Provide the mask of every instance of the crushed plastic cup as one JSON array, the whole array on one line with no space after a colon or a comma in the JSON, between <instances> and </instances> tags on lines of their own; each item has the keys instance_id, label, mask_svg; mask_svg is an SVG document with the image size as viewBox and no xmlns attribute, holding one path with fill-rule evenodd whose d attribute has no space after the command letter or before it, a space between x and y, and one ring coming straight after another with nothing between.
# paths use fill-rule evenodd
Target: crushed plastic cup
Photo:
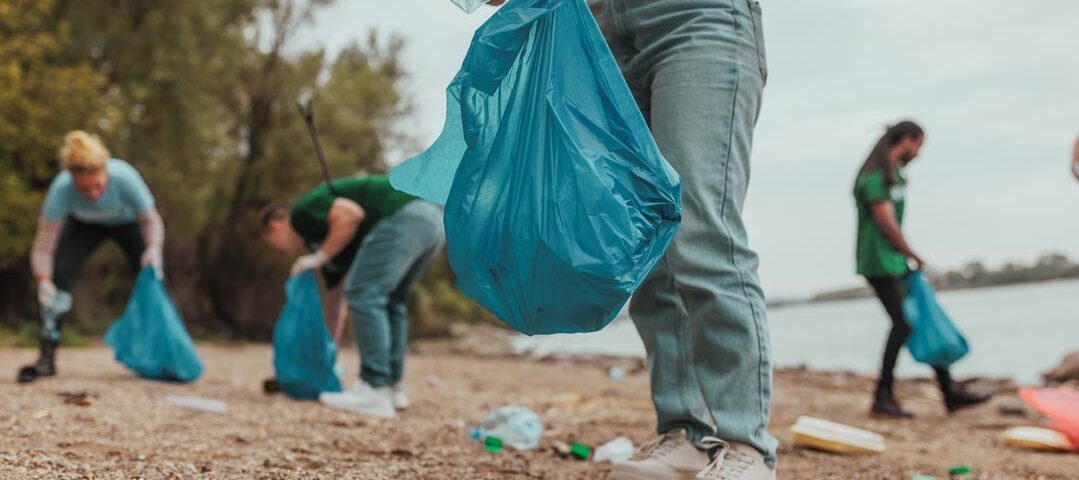
<instances>
[{"instance_id":1,"label":"crushed plastic cup","mask_svg":"<svg viewBox=\"0 0 1079 480\"><path fill-rule=\"evenodd\" d=\"M184 408L209 413L226 413L229 407L223 402L208 398L192 396L188 396L166 395L166 401L173 405Z\"/></svg>"},{"instance_id":2,"label":"crushed plastic cup","mask_svg":"<svg viewBox=\"0 0 1079 480\"><path fill-rule=\"evenodd\" d=\"M593 461L597 463L608 462L614 463L627 460L634 454L634 444L628 437L620 436L602 445L595 450L593 457Z\"/></svg>"},{"instance_id":3,"label":"crushed plastic cup","mask_svg":"<svg viewBox=\"0 0 1079 480\"><path fill-rule=\"evenodd\" d=\"M491 437L496 437L501 440L502 444L518 450L529 450L534 449L538 446L544 430L543 425L537 414L527 407L515 406L505 406L493 411L477 426L470 430L469 435L475 440L484 442Z\"/></svg>"}]
</instances>

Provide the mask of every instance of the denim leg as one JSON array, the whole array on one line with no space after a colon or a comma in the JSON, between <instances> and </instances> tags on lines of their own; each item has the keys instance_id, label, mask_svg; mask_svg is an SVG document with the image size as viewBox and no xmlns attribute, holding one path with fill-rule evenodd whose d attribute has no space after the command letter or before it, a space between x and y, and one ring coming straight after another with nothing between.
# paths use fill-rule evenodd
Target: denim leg
<instances>
[{"instance_id":1,"label":"denim leg","mask_svg":"<svg viewBox=\"0 0 1079 480\"><path fill-rule=\"evenodd\" d=\"M664 259L636 295L630 312L649 352L650 372L660 431L684 425L694 442L708 434L754 446L774 465L776 441L767 431L771 391L771 368L764 299L757 275L758 256L749 248L741 214L749 179L752 137L766 75L759 6L746 0L606 0L602 24L628 82L641 102L661 152L681 176L683 191L683 223Z\"/></svg>"},{"instance_id":2,"label":"denim leg","mask_svg":"<svg viewBox=\"0 0 1079 480\"><path fill-rule=\"evenodd\" d=\"M426 214L432 218L422 233L428 243L426 251L420 253L396 289L390 294L388 309L391 338L391 350L390 355L391 369L391 384L398 384L403 378L408 341L408 301L413 287L423 276L437 257L444 243L444 233L441 221L441 211L431 205ZM412 232L417 235L422 232Z\"/></svg>"},{"instance_id":3,"label":"denim leg","mask_svg":"<svg viewBox=\"0 0 1079 480\"><path fill-rule=\"evenodd\" d=\"M442 221L439 207L416 199L391 216L382 220L364 239L345 279L345 293L356 335L361 360L360 379L374 387L392 386L395 379L394 364L403 365L403 349L395 348L395 344L400 344L402 335L407 342L407 329L402 324L408 320L402 316L396 319L401 324L396 328L391 326L390 298L399 288L416 262L430 251L432 243L441 244ZM395 363L394 356L395 352L401 357Z\"/></svg>"}]
</instances>

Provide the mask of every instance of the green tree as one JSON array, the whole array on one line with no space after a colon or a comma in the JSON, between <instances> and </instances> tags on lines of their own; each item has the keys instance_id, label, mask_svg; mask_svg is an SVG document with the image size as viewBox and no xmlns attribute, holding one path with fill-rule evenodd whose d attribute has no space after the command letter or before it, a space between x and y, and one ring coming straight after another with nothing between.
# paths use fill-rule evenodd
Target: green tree
<instances>
[{"instance_id":1,"label":"green tree","mask_svg":"<svg viewBox=\"0 0 1079 480\"><path fill-rule=\"evenodd\" d=\"M57 171L56 148L64 132L91 124L100 105L98 90L102 80L86 62L64 56L64 48L68 41L68 24L53 18L54 1L48 0L0 0L0 206L0 318L26 317L32 310L32 305L24 300L31 296L27 258L44 189Z\"/></svg>"}]
</instances>

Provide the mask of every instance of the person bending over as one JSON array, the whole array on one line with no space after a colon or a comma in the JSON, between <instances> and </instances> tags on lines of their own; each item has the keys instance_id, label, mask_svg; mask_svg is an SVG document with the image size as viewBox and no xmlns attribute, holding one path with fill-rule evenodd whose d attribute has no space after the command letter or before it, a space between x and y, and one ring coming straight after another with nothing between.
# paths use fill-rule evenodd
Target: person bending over
<instances>
[{"instance_id":1,"label":"person bending over","mask_svg":"<svg viewBox=\"0 0 1079 480\"><path fill-rule=\"evenodd\" d=\"M261 218L263 237L276 252L292 257L298 256L291 270L292 276L307 270L320 269L327 289L324 312L328 329L338 340L341 334L341 305L346 302L354 326L361 359L360 382L355 388L338 393L322 393L320 401L331 407L377 417L393 417L396 409L407 408L409 401L401 383L408 337L407 301L413 286L422 277L438 254L444 242L442 210L436 205L393 189L384 175L334 180L331 188L324 184L303 195L291 206L274 204L264 208Z\"/></svg>"},{"instance_id":2,"label":"person bending over","mask_svg":"<svg viewBox=\"0 0 1079 480\"><path fill-rule=\"evenodd\" d=\"M105 240L113 240L119 245L134 276L142 265L153 267L161 278L164 229L151 192L137 171L125 161L113 158L99 138L83 131L73 131L66 135L60 153L62 172L55 177L46 196L31 253L32 270L37 282L38 300L43 312L40 336L40 356L36 363L19 369L17 382L25 383L57 374L55 357L65 315L71 308L71 291L83 265Z\"/></svg>"}]
</instances>

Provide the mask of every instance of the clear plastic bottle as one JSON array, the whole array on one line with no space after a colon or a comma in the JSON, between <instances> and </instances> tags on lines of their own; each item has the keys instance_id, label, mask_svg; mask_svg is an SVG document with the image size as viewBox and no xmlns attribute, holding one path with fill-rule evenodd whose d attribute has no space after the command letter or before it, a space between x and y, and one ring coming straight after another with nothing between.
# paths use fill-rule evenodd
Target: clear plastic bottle
<instances>
[{"instance_id":1,"label":"clear plastic bottle","mask_svg":"<svg viewBox=\"0 0 1079 480\"><path fill-rule=\"evenodd\" d=\"M593 456L593 461L598 463L603 462L609 462L613 463L627 460L634 454L634 444L629 438L622 436L614 439L604 444L596 449Z\"/></svg>"},{"instance_id":2,"label":"clear plastic bottle","mask_svg":"<svg viewBox=\"0 0 1079 480\"><path fill-rule=\"evenodd\" d=\"M498 408L490 413L482 423L470 430L469 434L474 440L483 441L488 437L496 437L502 440L503 444L510 446L518 450L531 450L538 446L544 430L543 425L537 414L526 407L512 406Z\"/></svg>"}]
</instances>

